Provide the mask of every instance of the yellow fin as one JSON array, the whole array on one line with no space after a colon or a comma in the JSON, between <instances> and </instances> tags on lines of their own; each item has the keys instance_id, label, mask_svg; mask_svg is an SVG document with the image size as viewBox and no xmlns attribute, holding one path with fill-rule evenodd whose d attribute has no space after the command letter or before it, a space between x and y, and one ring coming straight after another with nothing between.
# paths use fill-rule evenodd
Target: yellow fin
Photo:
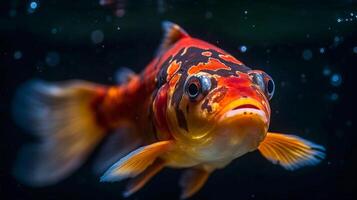
<instances>
[{"instance_id":1,"label":"yellow fin","mask_svg":"<svg viewBox=\"0 0 357 200\"><path fill-rule=\"evenodd\" d=\"M155 161L157 157L166 152L172 147L173 141L169 140L167 141L162 141L151 144L137 149L130 153L126 156L122 158L106 171L104 175L100 178L102 182L109 182L118 181L122 180L126 178L134 177L142 172L150 165Z\"/></svg>"},{"instance_id":2,"label":"yellow fin","mask_svg":"<svg viewBox=\"0 0 357 200\"><path fill-rule=\"evenodd\" d=\"M193 168L185 171L181 178L180 183L179 183L182 189L181 197L179 198L183 199L186 199L190 197L200 190L207 180L209 176L210 172L204 169L198 168Z\"/></svg>"},{"instance_id":3,"label":"yellow fin","mask_svg":"<svg viewBox=\"0 0 357 200\"><path fill-rule=\"evenodd\" d=\"M126 189L123 194L124 197L128 197L139 190L155 175L164 167L165 163L163 160L159 159L157 159L153 164L149 166L146 170L136 177L129 182Z\"/></svg>"},{"instance_id":4,"label":"yellow fin","mask_svg":"<svg viewBox=\"0 0 357 200\"><path fill-rule=\"evenodd\" d=\"M322 146L313 143L306 140L293 135L286 135L274 133L267 133L266 139L262 142L258 148L262 155L269 160L275 164L279 164L283 167L288 170L294 170L304 166L311 165L315 165L319 163L325 156L325 148Z\"/></svg>"}]
</instances>

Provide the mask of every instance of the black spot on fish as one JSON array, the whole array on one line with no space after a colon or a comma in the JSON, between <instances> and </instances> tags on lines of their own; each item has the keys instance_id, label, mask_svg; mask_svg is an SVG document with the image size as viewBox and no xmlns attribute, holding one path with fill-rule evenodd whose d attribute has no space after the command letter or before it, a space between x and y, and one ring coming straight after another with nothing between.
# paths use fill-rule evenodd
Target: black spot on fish
<instances>
[{"instance_id":1,"label":"black spot on fish","mask_svg":"<svg viewBox=\"0 0 357 200\"><path fill-rule=\"evenodd\" d=\"M202 110L205 110L206 108L207 112L211 113L209 112L212 112L212 108L210 104L209 103L209 98L206 98L201 107Z\"/></svg>"},{"instance_id":2,"label":"black spot on fish","mask_svg":"<svg viewBox=\"0 0 357 200\"><path fill-rule=\"evenodd\" d=\"M213 77L211 79L211 90L210 88L211 91L215 89L216 88L218 83L217 84L217 80Z\"/></svg>"}]
</instances>

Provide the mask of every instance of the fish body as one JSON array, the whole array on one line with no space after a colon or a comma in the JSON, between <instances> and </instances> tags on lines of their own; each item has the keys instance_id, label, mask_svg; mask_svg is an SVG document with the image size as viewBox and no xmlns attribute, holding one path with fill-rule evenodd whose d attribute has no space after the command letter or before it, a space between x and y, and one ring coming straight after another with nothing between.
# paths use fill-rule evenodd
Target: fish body
<instances>
[{"instance_id":1,"label":"fish body","mask_svg":"<svg viewBox=\"0 0 357 200\"><path fill-rule=\"evenodd\" d=\"M233 160L251 151L259 150L265 158L288 169L293 170L306 165L314 165L320 162L325 156L323 147L293 135L286 135L268 132L271 112L269 102L274 93L274 83L271 77L263 71L251 69L225 51L211 44L192 37L176 24L165 22L163 26L165 31L165 36L155 58L140 74L126 73L120 85L107 86L81 81L67 81L59 83L49 83L37 80L27 83L18 90L14 103L14 119L22 126L41 138L41 142L26 146L20 153L15 168L15 176L24 183L34 186L43 186L56 183L69 175L81 165L103 138L108 138L97 162L97 172L104 172L100 181L111 182L131 178L127 188L124 192L124 196L129 196L141 188L164 167L187 168L180 181L183 192L181 198L188 198L200 189L213 171L225 167Z\"/></svg>"}]
</instances>

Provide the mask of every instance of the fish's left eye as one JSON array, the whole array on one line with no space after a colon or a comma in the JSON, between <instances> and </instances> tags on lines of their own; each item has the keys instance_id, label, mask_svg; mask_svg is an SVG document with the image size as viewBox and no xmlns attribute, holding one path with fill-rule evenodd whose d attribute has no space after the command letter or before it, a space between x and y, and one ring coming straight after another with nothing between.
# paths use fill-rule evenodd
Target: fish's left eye
<instances>
[{"instance_id":1,"label":"fish's left eye","mask_svg":"<svg viewBox=\"0 0 357 200\"><path fill-rule=\"evenodd\" d=\"M198 101L202 99L209 91L211 87L211 81L209 77L202 75L194 75L190 77L189 77L186 82L185 85L185 91L187 95L191 101Z\"/></svg>"},{"instance_id":2,"label":"fish's left eye","mask_svg":"<svg viewBox=\"0 0 357 200\"><path fill-rule=\"evenodd\" d=\"M266 94L270 101L270 98L271 100L273 96L275 91L275 84L273 80L269 77L270 78L266 78L265 83L266 81L265 86L266 84L265 90Z\"/></svg>"}]
</instances>

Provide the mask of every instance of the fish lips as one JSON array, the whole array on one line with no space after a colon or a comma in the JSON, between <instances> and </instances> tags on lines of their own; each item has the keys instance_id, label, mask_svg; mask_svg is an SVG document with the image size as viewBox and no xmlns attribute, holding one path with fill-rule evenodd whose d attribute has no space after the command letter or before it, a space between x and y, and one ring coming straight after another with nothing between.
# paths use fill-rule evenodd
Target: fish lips
<instances>
[{"instance_id":1,"label":"fish lips","mask_svg":"<svg viewBox=\"0 0 357 200\"><path fill-rule=\"evenodd\" d=\"M221 141L222 145L223 143L227 149L231 149L232 153L236 157L248 152L255 150L259 146L260 142L264 140L268 129L269 123L269 119L266 113L253 104L244 104L233 108L227 111L221 116L215 129L217 140Z\"/></svg>"}]
</instances>

